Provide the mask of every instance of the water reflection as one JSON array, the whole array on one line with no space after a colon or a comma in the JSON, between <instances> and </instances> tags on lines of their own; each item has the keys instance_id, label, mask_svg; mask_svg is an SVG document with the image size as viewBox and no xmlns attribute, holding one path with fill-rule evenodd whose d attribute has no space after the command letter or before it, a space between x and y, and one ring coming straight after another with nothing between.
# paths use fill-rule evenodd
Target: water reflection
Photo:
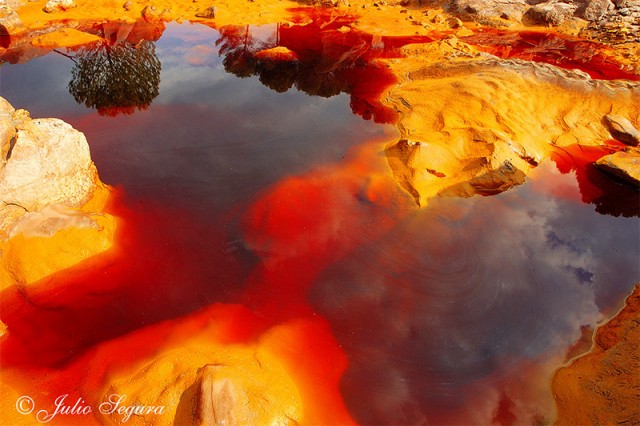
<instances>
[{"instance_id":1,"label":"water reflection","mask_svg":"<svg viewBox=\"0 0 640 426\"><path fill-rule=\"evenodd\" d=\"M288 25L280 24L264 27L242 26L226 26L220 29L221 37L216 43L220 49L226 71L241 77L257 75L263 84L278 92L284 92L294 87L312 96L329 97L348 92L351 96L351 107L354 113L366 119L387 123L395 121L397 113L380 103L379 96L395 79L389 71L375 62L376 58L401 57L400 47L413 42L430 42L431 38L424 36L407 37L373 36L348 27L356 19L349 15L335 15L330 12L302 8L298 10L300 25Z\"/></svg>"},{"instance_id":2,"label":"water reflection","mask_svg":"<svg viewBox=\"0 0 640 426\"><path fill-rule=\"evenodd\" d=\"M539 419L552 417L552 404L543 387L573 341L579 338L582 325L594 325L600 318L600 309L625 295L640 276L638 238L633 219L602 218L602 226L593 226L594 215L589 207L573 200L548 198L549 191L560 186L570 186L571 193L578 196L572 176L560 175L547 163L538 172L544 179L492 198L439 199L385 236L364 246L344 260L327 268L314 286L310 297L314 306L330 321L337 338L349 357L351 363L341 385L349 409L361 424L418 424L427 421L434 424L488 424L499 409L501 395L506 396L521 424L533 424ZM616 247L615 253L606 247Z\"/></svg>"},{"instance_id":3,"label":"water reflection","mask_svg":"<svg viewBox=\"0 0 640 426\"><path fill-rule=\"evenodd\" d=\"M603 156L615 152L625 145L616 141L609 141L606 146L596 147L585 147L578 145L571 145L563 148L557 147L551 158L556 164L560 172L564 173L575 172L576 178L578 182L583 202L595 205L596 212L613 216L634 217L640 216L640 192L627 183L620 183L596 168L593 163Z\"/></svg>"},{"instance_id":4,"label":"water reflection","mask_svg":"<svg viewBox=\"0 0 640 426\"><path fill-rule=\"evenodd\" d=\"M113 45L102 43L89 48L84 48L73 56L75 64L71 72L72 78L68 86L70 92L78 103L82 103L89 108L94 108L102 115L132 114L136 109L145 110L159 93L161 63L156 55L154 42L144 40L134 45L126 41Z\"/></svg>"}]
</instances>

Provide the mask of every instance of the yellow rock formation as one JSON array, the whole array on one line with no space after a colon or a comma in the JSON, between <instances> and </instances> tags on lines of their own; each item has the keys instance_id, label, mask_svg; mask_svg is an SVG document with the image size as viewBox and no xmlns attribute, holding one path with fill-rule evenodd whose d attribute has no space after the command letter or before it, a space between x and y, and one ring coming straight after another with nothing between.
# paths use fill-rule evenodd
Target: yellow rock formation
<instances>
[{"instance_id":1,"label":"yellow rock formation","mask_svg":"<svg viewBox=\"0 0 640 426\"><path fill-rule=\"evenodd\" d=\"M5 159L0 166L0 291L10 286L31 284L49 275L106 250L112 245L117 220L111 215L104 213L111 189L100 182L95 166L91 160L88 144L83 134L61 120L53 119L31 119L28 112L14 109L6 100L0 97L0 131Z\"/></svg>"},{"instance_id":2,"label":"yellow rock formation","mask_svg":"<svg viewBox=\"0 0 640 426\"><path fill-rule=\"evenodd\" d=\"M105 393L100 411L106 424L119 424L126 422L135 425L153 424L158 425L189 424L205 425L228 424L275 424L279 425L298 424L302 418L301 400L295 385L280 362L266 349L259 345L220 345L203 336L172 350L163 351L154 360L130 377L115 379ZM120 408L134 405L147 407L131 416Z\"/></svg>"},{"instance_id":3,"label":"yellow rock formation","mask_svg":"<svg viewBox=\"0 0 640 426\"><path fill-rule=\"evenodd\" d=\"M109 374L95 397L95 414L101 424L163 425L186 424L205 425L250 425L353 424L338 396L337 381L346 365L324 323L303 320L290 322L270 328L256 339L242 339L238 329L251 328L253 314L244 308L232 305L214 305L203 311L182 319L176 324L167 322L105 345L98 353L98 362L108 364L111 351L121 352L130 346L140 345L140 341L151 339L149 345L155 348L148 356L108 366ZM310 332L317 339L309 343Z\"/></svg>"},{"instance_id":4,"label":"yellow rock formation","mask_svg":"<svg viewBox=\"0 0 640 426\"><path fill-rule=\"evenodd\" d=\"M543 64L512 60L453 57L451 49L443 49L444 54L438 58L431 46L425 46L425 56L419 56L420 46L409 47L412 58L389 61L395 74L405 78L390 91L386 101L402 114L398 125L402 140L388 146L386 150L390 165L400 185L411 194L419 205L426 205L429 199L439 194L467 196L477 194L492 195L524 182L525 175L549 154L554 146L577 144L588 146L600 145L611 138L601 119L612 110L636 123L640 120L640 85L636 83L597 81L579 72L567 71ZM460 55L473 56L472 49L457 41L456 46Z\"/></svg>"}]
</instances>

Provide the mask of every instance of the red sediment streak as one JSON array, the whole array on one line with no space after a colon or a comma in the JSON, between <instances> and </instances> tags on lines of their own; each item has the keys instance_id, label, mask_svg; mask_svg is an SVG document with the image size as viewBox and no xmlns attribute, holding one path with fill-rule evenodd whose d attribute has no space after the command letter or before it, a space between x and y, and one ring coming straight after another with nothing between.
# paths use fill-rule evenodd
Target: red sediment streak
<instances>
[{"instance_id":1,"label":"red sediment streak","mask_svg":"<svg viewBox=\"0 0 640 426\"><path fill-rule=\"evenodd\" d=\"M640 205L640 194L633 188L620 184L610 177L595 168L593 163L604 156L623 149L625 145L612 139L604 146L598 146L590 147L577 145L572 145L564 147L556 147L551 157L560 172L564 174L575 171L583 202L597 205L595 210L601 213L627 217L639 215Z\"/></svg>"},{"instance_id":2,"label":"red sediment streak","mask_svg":"<svg viewBox=\"0 0 640 426\"><path fill-rule=\"evenodd\" d=\"M304 315L311 312L306 300L307 292L317 277L326 267L344 257L362 244L379 238L391 229L407 211L400 208L409 201L401 197L394 183L373 188L368 179L372 169L365 164L375 164L374 153L369 152L356 158L342 167L329 167L301 176L283 180L256 202L243 218L244 239L262 260L250 276L243 299L252 307L270 317L284 319L297 315Z\"/></svg>"},{"instance_id":3,"label":"red sediment streak","mask_svg":"<svg viewBox=\"0 0 640 426\"><path fill-rule=\"evenodd\" d=\"M515 405L508 395L503 393L498 403L498 406L495 411L494 414L493 422L501 426L511 426L516 423L517 418L513 412Z\"/></svg>"},{"instance_id":4,"label":"red sediment streak","mask_svg":"<svg viewBox=\"0 0 640 426\"><path fill-rule=\"evenodd\" d=\"M578 69L585 72L595 79L603 79L607 80L620 79L635 81L640 81L640 75L625 70L622 65L609 55L610 50L607 46L573 37L551 33L530 31L512 32L494 29L481 29L477 34L460 38L465 42L475 46L481 50L492 54L500 58L514 58L551 64L566 69Z\"/></svg>"}]
</instances>

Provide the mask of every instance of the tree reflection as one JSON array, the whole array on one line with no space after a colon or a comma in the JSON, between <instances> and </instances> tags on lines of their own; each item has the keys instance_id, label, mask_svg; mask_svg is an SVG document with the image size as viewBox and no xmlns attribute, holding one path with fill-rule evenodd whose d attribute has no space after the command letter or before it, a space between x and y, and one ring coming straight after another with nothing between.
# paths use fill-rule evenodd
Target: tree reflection
<instances>
[{"instance_id":1,"label":"tree reflection","mask_svg":"<svg viewBox=\"0 0 640 426\"><path fill-rule=\"evenodd\" d=\"M70 92L76 101L88 107L97 109L99 114L113 116L120 114L132 114L136 109L145 110L159 93L161 63L156 55L154 42L143 40L135 44L125 41L112 45L108 43L102 43L90 48L84 48L73 57L75 64L72 70L72 78L68 86Z\"/></svg>"},{"instance_id":2,"label":"tree reflection","mask_svg":"<svg viewBox=\"0 0 640 426\"><path fill-rule=\"evenodd\" d=\"M317 12L310 15L311 20L299 25L275 25L271 34L264 36L266 27L261 28L254 33L251 26L225 26L219 29L220 37L217 41L225 70L241 78L257 76L262 84L277 92L285 92L294 87L312 96L330 97L343 93L351 94L351 107L355 114L380 122L391 122L395 120L395 112L379 102L379 96L389 84L394 83L394 78L389 71L373 60L380 57L394 57L399 54L399 47L408 41L391 39L373 40L372 36L355 30L344 31L354 18L348 16L325 15Z\"/></svg>"}]
</instances>

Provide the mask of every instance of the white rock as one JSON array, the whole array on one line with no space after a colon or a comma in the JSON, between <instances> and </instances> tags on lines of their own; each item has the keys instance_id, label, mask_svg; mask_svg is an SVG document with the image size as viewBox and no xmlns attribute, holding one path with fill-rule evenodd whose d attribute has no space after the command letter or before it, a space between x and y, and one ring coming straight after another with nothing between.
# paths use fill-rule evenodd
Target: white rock
<instances>
[{"instance_id":1,"label":"white rock","mask_svg":"<svg viewBox=\"0 0 640 426\"><path fill-rule=\"evenodd\" d=\"M50 13L58 11L63 11L71 8L76 7L76 5L73 0L49 0L43 9L45 12Z\"/></svg>"},{"instance_id":2,"label":"white rock","mask_svg":"<svg viewBox=\"0 0 640 426\"><path fill-rule=\"evenodd\" d=\"M7 233L16 222L16 207L26 212L39 211L50 204L60 204L70 207L80 207L92 197L98 179L95 167L91 160L89 147L83 134L59 119L41 119L31 120L25 110L14 111L11 121L6 114L0 113L0 121L4 127L15 125L15 141L9 158L0 170L0 235Z\"/></svg>"}]
</instances>

